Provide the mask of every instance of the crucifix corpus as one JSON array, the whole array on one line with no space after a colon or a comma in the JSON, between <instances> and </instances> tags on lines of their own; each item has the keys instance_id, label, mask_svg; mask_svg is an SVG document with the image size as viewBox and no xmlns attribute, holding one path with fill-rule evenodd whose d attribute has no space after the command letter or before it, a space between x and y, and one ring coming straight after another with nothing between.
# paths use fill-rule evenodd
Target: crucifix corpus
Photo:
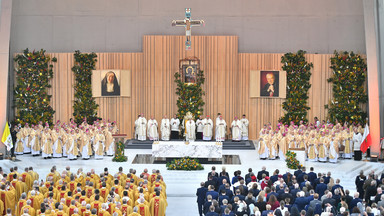
<instances>
[{"instance_id":1,"label":"crucifix corpus","mask_svg":"<svg viewBox=\"0 0 384 216\"><path fill-rule=\"evenodd\" d=\"M190 41L191 35L191 27L194 26L200 26L202 23L204 27L204 21L202 20L191 20L191 10L190 8L186 8L185 11L185 19L183 20L173 20L172 22L172 26L181 26L185 27L186 35L186 43L185 41L186 50L191 50L191 39Z\"/></svg>"}]
</instances>

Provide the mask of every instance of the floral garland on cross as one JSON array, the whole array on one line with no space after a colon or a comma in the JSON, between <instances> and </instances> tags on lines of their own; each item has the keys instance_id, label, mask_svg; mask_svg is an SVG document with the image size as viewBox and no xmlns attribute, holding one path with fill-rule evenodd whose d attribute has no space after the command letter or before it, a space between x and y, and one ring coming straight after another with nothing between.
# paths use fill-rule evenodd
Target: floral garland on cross
<instances>
[{"instance_id":1,"label":"floral garland on cross","mask_svg":"<svg viewBox=\"0 0 384 216\"><path fill-rule=\"evenodd\" d=\"M94 121L98 119L97 114L97 110L98 106L92 96L92 85L91 81L92 75L92 70L95 70L95 65L97 61L97 55L94 53L87 54L83 54L77 50L74 55L75 61L75 65L71 68L75 76L75 84L74 88L75 92L75 98L73 107L74 111L73 115L76 123L81 124L86 117L88 124L93 124Z\"/></svg>"},{"instance_id":2,"label":"floral garland on cross","mask_svg":"<svg viewBox=\"0 0 384 216\"><path fill-rule=\"evenodd\" d=\"M365 60L359 55L352 52L340 52L335 51L334 55L331 59L331 65L330 67L333 71L333 75L328 80L333 86L333 99L325 107L328 111L328 115L331 122L336 122L336 120L340 122L357 123L364 124L367 116L367 113L360 108L360 105L368 103L368 99L364 84L366 83L367 67Z\"/></svg>"},{"instance_id":3,"label":"floral garland on cross","mask_svg":"<svg viewBox=\"0 0 384 216\"><path fill-rule=\"evenodd\" d=\"M287 53L281 58L282 68L287 74L287 93L285 102L283 102L282 107L286 112L284 116L279 119L284 123L289 124L292 120L297 126L301 120L302 121L307 122L307 112L310 108L307 104L309 87L311 87L310 81L311 75L311 69L313 68L313 64L307 62L304 56L306 52L300 49L297 53Z\"/></svg>"},{"instance_id":4,"label":"floral garland on cross","mask_svg":"<svg viewBox=\"0 0 384 216\"><path fill-rule=\"evenodd\" d=\"M194 117L197 118L203 113L203 107L205 103L202 98L205 93L202 88L205 81L204 74L203 70L196 73L196 83L192 84L183 83L180 73L176 72L174 76L175 78L175 83L177 84L176 93L178 97L177 103L178 111L177 117L182 120L188 111L191 112Z\"/></svg>"},{"instance_id":5,"label":"floral garland on cross","mask_svg":"<svg viewBox=\"0 0 384 216\"><path fill-rule=\"evenodd\" d=\"M53 115L55 112L49 103L52 96L48 94L48 89L52 87L49 82L53 77L53 65L50 63L58 61L55 57L51 59L48 55L45 54L46 50L35 51L31 52L27 49L25 49L22 54L18 54L14 59L16 63L15 67L17 84L14 90L16 111L16 123L20 123L24 126L26 123L33 124L38 124L40 121L52 125L53 121Z\"/></svg>"}]
</instances>

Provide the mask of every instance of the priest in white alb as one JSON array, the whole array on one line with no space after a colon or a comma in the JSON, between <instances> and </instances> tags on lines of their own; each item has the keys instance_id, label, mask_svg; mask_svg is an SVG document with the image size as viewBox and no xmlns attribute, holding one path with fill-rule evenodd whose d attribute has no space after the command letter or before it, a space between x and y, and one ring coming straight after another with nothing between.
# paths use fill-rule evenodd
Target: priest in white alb
<instances>
[{"instance_id":1,"label":"priest in white alb","mask_svg":"<svg viewBox=\"0 0 384 216\"><path fill-rule=\"evenodd\" d=\"M249 131L248 129L249 125L249 120L247 119L245 114L242 115L241 123L242 139L243 140L248 140L249 134L248 135Z\"/></svg>"},{"instance_id":2,"label":"priest in white alb","mask_svg":"<svg viewBox=\"0 0 384 216\"><path fill-rule=\"evenodd\" d=\"M171 126L171 139L178 139L179 137L179 132L180 120L178 119L176 113L173 118L172 118L170 122Z\"/></svg>"},{"instance_id":3,"label":"priest in white alb","mask_svg":"<svg viewBox=\"0 0 384 216\"><path fill-rule=\"evenodd\" d=\"M236 115L231 125L232 133L232 141L240 141L242 136L242 132L241 129L242 127L241 122L238 118Z\"/></svg>"},{"instance_id":4,"label":"priest in white alb","mask_svg":"<svg viewBox=\"0 0 384 216\"><path fill-rule=\"evenodd\" d=\"M196 125L197 129L196 138L198 140L202 140L203 136L204 123L204 119L203 121L202 116L200 116L199 119L196 120Z\"/></svg>"},{"instance_id":5,"label":"priest in white alb","mask_svg":"<svg viewBox=\"0 0 384 216\"><path fill-rule=\"evenodd\" d=\"M157 140L159 139L158 130L158 124L156 120L152 115L150 120L148 120L148 136L149 140Z\"/></svg>"},{"instance_id":6,"label":"priest in white alb","mask_svg":"<svg viewBox=\"0 0 384 216\"><path fill-rule=\"evenodd\" d=\"M171 140L170 139L170 121L167 117L165 114L161 122L161 132L162 140L167 141Z\"/></svg>"},{"instance_id":7,"label":"priest in white alb","mask_svg":"<svg viewBox=\"0 0 384 216\"><path fill-rule=\"evenodd\" d=\"M187 119L185 119L185 131L186 141L193 141L197 138L195 136L196 126L195 121L194 121L191 113L189 111L186 116Z\"/></svg>"},{"instance_id":8,"label":"priest in white alb","mask_svg":"<svg viewBox=\"0 0 384 216\"><path fill-rule=\"evenodd\" d=\"M208 141L212 140L213 130L213 122L209 115L207 115L205 119L203 119L204 124L203 135L203 140Z\"/></svg>"},{"instance_id":9,"label":"priest in white alb","mask_svg":"<svg viewBox=\"0 0 384 216\"><path fill-rule=\"evenodd\" d=\"M138 137L138 140L145 141L146 139L147 124L147 120L145 118L143 113L142 113L139 118L135 121L136 133Z\"/></svg>"},{"instance_id":10,"label":"priest in white alb","mask_svg":"<svg viewBox=\"0 0 384 216\"><path fill-rule=\"evenodd\" d=\"M223 119L221 115L220 115L217 120L216 123L216 140L217 142L221 142L225 141L226 129L226 123L224 119Z\"/></svg>"}]
</instances>

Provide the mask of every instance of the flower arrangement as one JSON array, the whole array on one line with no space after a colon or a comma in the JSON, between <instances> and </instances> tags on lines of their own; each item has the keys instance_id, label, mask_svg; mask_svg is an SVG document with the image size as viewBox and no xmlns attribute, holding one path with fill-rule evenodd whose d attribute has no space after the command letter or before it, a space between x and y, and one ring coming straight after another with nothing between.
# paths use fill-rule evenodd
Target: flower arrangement
<instances>
[{"instance_id":1,"label":"flower arrangement","mask_svg":"<svg viewBox=\"0 0 384 216\"><path fill-rule=\"evenodd\" d=\"M123 141L122 143L121 141L116 144L116 150L114 158L113 157L112 161L117 162L126 162L128 158L124 154L124 146L125 148Z\"/></svg>"},{"instance_id":2,"label":"flower arrangement","mask_svg":"<svg viewBox=\"0 0 384 216\"><path fill-rule=\"evenodd\" d=\"M73 115L76 123L81 124L86 117L88 124L93 124L94 121L98 119L97 112L98 104L96 104L95 100L92 96L92 85L91 81L92 75L92 70L95 70L95 66L97 61L95 53L85 54L80 53L80 51L76 50L74 55L75 63L71 70L74 72L75 78L75 83L74 87L75 93L74 98L75 98L73 107L74 111Z\"/></svg>"},{"instance_id":3,"label":"flower arrangement","mask_svg":"<svg viewBox=\"0 0 384 216\"><path fill-rule=\"evenodd\" d=\"M287 167L291 169L297 169L300 164L300 163L296 158L296 153L291 151L287 151L286 156L286 160L285 160L287 164Z\"/></svg>"},{"instance_id":4,"label":"flower arrangement","mask_svg":"<svg viewBox=\"0 0 384 216\"><path fill-rule=\"evenodd\" d=\"M185 170L189 171L194 170L203 170L204 168L199 162L197 159L192 159L188 157L184 157L186 158L179 159L175 159L169 163L166 164L167 169L170 170Z\"/></svg>"},{"instance_id":5,"label":"flower arrangement","mask_svg":"<svg viewBox=\"0 0 384 216\"><path fill-rule=\"evenodd\" d=\"M300 49L297 53L287 53L281 58L282 68L287 74L287 90L286 99L282 106L285 111L285 115L280 119L283 123L288 124L293 121L297 126L301 120L302 121L307 122L307 112L310 108L307 103L308 97L308 92L311 86L310 82L311 74L311 69L313 68L313 64L307 62L304 56L306 52Z\"/></svg>"},{"instance_id":6,"label":"flower arrangement","mask_svg":"<svg viewBox=\"0 0 384 216\"><path fill-rule=\"evenodd\" d=\"M367 94L364 86L366 82L367 70L367 66L365 60L359 55L352 52L340 52L335 51L334 55L331 59L331 65L330 67L333 71L333 75L328 80L333 86L333 97L325 107L328 111L329 118L331 122L336 122L337 119L340 122L356 123L365 124L365 120L368 114L361 109L361 105L368 102Z\"/></svg>"},{"instance_id":7,"label":"flower arrangement","mask_svg":"<svg viewBox=\"0 0 384 216\"><path fill-rule=\"evenodd\" d=\"M58 61L55 57L51 59L48 55L45 54L46 50L35 51L31 52L27 49L25 49L22 54L18 54L13 60L17 63L15 67L17 84L14 90L16 111L16 123L21 123L23 126L25 123L36 124L41 121L52 125L54 111L50 104L50 100L52 96L48 94L48 89L51 88L50 81L53 77L53 65L50 63Z\"/></svg>"},{"instance_id":8,"label":"flower arrangement","mask_svg":"<svg viewBox=\"0 0 384 216\"><path fill-rule=\"evenodd\" d=\"M175 78L175 83L177 84L176 93L178 96L177 104L178 110L177 118L183 119L187 112L191 112L194 117L197 118L203 113L203 107L205 103L202 98L205 93L202 88L203 83L204 84L205 80L203 71L196 72L196 79L197 77L196 83L192 84L187 84L182 81L182 78L179 72L176 72L174 76Z\"/></svg>"}]
</instances>

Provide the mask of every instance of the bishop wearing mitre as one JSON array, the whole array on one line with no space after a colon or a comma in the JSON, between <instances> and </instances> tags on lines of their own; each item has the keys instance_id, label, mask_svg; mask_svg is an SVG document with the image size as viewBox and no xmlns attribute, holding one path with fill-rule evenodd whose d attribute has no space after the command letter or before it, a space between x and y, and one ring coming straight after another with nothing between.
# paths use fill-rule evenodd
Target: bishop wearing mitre
<instances>
[{"instance_id":1,"label":"bishop wearing mitre","mask_svg":"<svg viewBox=\"0 0 384 216\"><path fill-rule=\"evenodd\" d=\"M147 124L147 120L145 118L143 112L135 122L136 133L138 137L138 140L143 141L147 140L146 139Z\"/></svg>"},{"instance_id":2,"label":"bishop wearing mitre","mask_svg":"<svg viewBox=\"0 0 384 216\"><path fill-rule=\"evenodd\" d=\"M171 134L170 127L170 122L166 115L165 114L161 122L161 132L162 140L167 141L169 141L170 137L170 132Z\"/></svg>"},{"instance_id":3,"label":"bishop wearing mitre","mask_svg":"<svg viewBox=\"0 0 384 216\"><path fill-rule=\"evenodd\" d=\"M156 120L152 115L150 120L148 120L148 138L153 141L153 140L157 140L159 139L158 130L158 124Z\"/></svg>"},{"instance_id":4,"label":"bishop wearing mitre","mask_svg":"<svg viewBox=\"0 0 384 216\"><path fill-rule=\"evenodd\" d=\"M196 126L195 121L193 119L192 113L188 112L185 117L185 122L184 120L185 125L185 129L186 141L193 141L197 138L195 136Z\"/></svg>"}]
</instances>

